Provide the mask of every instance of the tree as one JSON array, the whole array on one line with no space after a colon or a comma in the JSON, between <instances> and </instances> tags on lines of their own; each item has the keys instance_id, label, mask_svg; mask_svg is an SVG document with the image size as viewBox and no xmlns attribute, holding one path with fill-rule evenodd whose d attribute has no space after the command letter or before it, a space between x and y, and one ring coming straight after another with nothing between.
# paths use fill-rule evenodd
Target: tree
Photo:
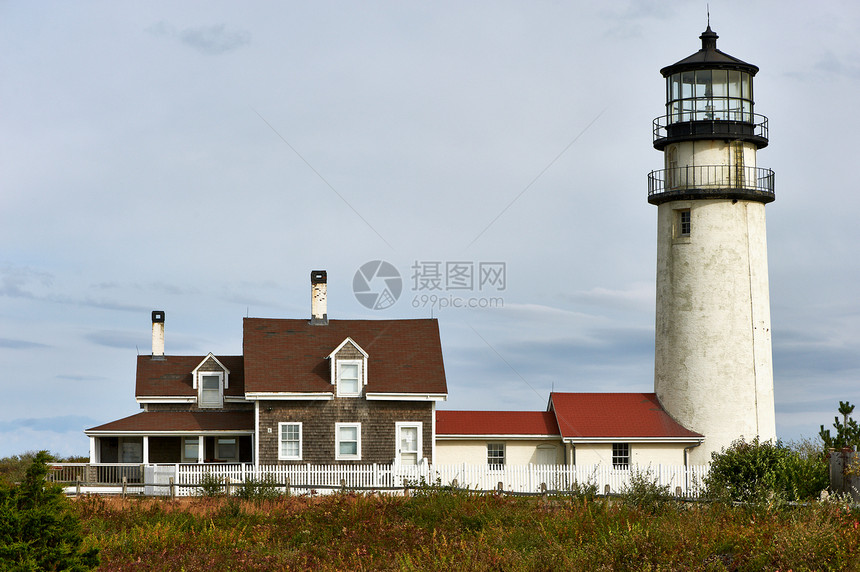
<instances>
[{"instance_id":1,"label":"tree","mask_svg":"<svg viewBox=\"0 0 860 572\"><path fill-rule=\"evenodd\" d=\"M17 486L0 480L0 568L7 570L60 570L81 571L90 570L98 565L98 548L83 549L83 534L80 523L72 512L60 487L46 482L50 454L40 450L27 470L23 481Z\"/></svg>"},{"instance_id":2,"label":"tree","mask_svg":"<svg viewBox=\"0 0 860 572\"><path fill-rule=\"evenodd\" d=\"M821 425L819 434L824 444L825 449L833 449L840 450L847 447L856 450L860 447L860 424L849 416L854 411L854 406L847 402L840 401L840 405L838 411L843 417L841 423L838 417L834 417L834 427L836 431L835 437L830 430Z\"/></svg>"}]
</instances>

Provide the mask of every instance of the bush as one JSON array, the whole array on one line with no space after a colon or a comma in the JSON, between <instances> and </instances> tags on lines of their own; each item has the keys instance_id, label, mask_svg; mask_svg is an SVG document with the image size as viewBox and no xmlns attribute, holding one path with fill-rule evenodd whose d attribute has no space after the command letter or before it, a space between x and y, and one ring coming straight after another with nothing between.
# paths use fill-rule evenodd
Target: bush
<instances>
[{"instance_id":1,"label":"bush","mask_svg":"<svg viewBox=\"0 0 860 572\"><path fill-rule=\"evenodd\" d=\"M225 479L208 472L202 476L198 490L199 494L205 497L218 497L226 495L226 484Z\"/></svg>"},{"instance_id":2,"label":"bush","mask_svg":"<svg viewBox=\"0 0 860 572\"><path fill-rule=\"evenodd\" d=\"M629 483L624 486L621 495L624 503L629 506L640 509L651 514L657 514L662 512L674 501L668 485L659 485L649 469L648 471L633 471Z\"/></svg>"},{"instance_id":3,"label":"bush","mask_svg":"<svg viewBox=\"0 0 860 572\"><path fill-rule=\"evenodd\" d=\"M817 496L828 485L827 467L819 455L798 453L781 442L763 441L756 438L750 442L740 439L719 453L713 453L710 471L705 480L709 496L742 502L806 500Z\"/></svg>"},{"instance_id":4,"label":"bush","mask_svg":"<svg viewBox=\"0 0 860 572\"><path fill-rule=\"evenodd\" d=\"M20 485L11 485L0 478L0 568L19 570L89 570L98 565L98 548L83 549L83 533L79 521L70 511L69 503L59 486L50 484L45 481L51 456L44 450L35 455Z\"/></svg>"},{"instance_id":5,"label":"bush","mask_svg":"<svg viewBox=\"0 0 860 572\"><path fill-rule=\"evenodd\" d=\"M276 481L271 475L266 475L258 479L251 477L247 477L242 485L238 488L237 495L240 499L259 501L276 499L282 495L281 489L277 486Z\"/></svg>"}]
</instances>

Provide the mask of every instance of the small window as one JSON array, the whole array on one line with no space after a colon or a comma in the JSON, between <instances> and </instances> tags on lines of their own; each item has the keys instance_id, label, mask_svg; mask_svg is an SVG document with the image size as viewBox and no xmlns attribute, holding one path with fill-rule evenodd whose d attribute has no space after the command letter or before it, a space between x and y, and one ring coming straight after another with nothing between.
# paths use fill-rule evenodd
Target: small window
<instances>
[{"instance_id":1,"label":"small window","mask_svg":"<svg viewBox=\"0 0 860 572\"><path fill-rule=\"evenodd\" d=\"M359 396L361 388L361 362L357 360L343 360L338 362L338 367L337 392L339 396Z\"/></svg>"},{"instance_id":2,"label":"small window","mask_svg":"<svg viewBox=\"0 0 860 572\"><path fill-rule=\"evenodd\" d=\"M284 460L302 460L302 423L279 423L279 459Z\"/></svg>"},{"instance_id":3,"label":"small window","mask_svg":"<svg viewBox=\"0 0 860 572\"><path fill-rule=\"evenodd\" d=\"M691 211L688 209L679 211L679 236L690 236L691 232Z\"/></svg>"},{"instance_id":4,"label":"small window","mask_svg":"<svg viewBox=\"0 0 860 572\"><path fill-rule=\"evenodd\" d=\"M199 437L185 437L183 440L183 462L196 463L199 461Z\"/></svg>"},{"instance_id":5,"label":"small window","mask_svg":"<svg viewBox=\"0 0 860 572\"><path fill-rule=\"evenodd\" d=\"M216 438L216 448L215 455L218 460L222 460L231 461L238 460L238 440L234 437Z\"/></svg>"},{"instance_id":6,"label":"small window","mask_svg":"<svg viewBox=\"0 0 860 572\"><path fill-rule=\"evenodd\" d=\"M614 469L628 469L630 464L630 451L628 443L615 443L612 447L612 464Z\"/></svg>"},{"instance_id":7,"label":"small window","mask_svg":"<svg viewBox=\"0 0 860 572\"><path fill-rule=\"evenodd\" d=\"M336 441L336 460L361 460L361 423L336 423L335 427Z\"/></svg>"},{"instance_id":8,"label":"small window","mask_svg":"<svg viewBox=\"0 0 860 572\"><path fill-rule=\"evenodd\" d=\"M199 407L222 407L221 384L221 374L200 374L200 396Z\"/></svg>"},{"instance_id":9,"label":"small window","mask_svg":"<svg viewBox=\"0 0 860 572\"><path fill-rule=\"evenodd\" d=\"M498 443L491 443L487 445L487 462L491 469L500 469L504 467L505 463L505 445Z\"/></svg>"}]
</instances>

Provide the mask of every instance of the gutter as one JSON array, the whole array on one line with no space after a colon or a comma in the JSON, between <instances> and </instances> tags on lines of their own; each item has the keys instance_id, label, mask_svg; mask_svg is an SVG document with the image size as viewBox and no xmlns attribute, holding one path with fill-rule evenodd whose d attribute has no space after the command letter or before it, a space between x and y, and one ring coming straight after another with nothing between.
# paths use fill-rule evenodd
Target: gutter
<instances>
[{"instance_id":1,"label":"gutter","mask_svg":"<svg viewBox=\"0 0 860 572\"><path fill-rule=\"evenodd\" d=\"M703 441L699 441L698 443L685 447L683 451L684 455L685 481L686 490L690 490L689 476L688 459L689 450L697 447L701 445Z\"/></svg>"}]
</instances>

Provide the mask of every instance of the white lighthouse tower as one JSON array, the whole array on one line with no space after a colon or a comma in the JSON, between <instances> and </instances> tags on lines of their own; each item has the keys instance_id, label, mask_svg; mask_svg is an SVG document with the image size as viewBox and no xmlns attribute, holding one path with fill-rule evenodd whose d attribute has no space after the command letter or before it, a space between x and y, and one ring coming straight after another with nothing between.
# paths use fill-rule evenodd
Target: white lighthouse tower
<instances>
[{"instance_id":1,"label":"white lighthouse tower","mask_svg":"<svg viewBox=\"0 0 860 572\"><path fill-rule=\"evenodd\" d=\"M666 79L666 114L654 120L654 147L664 153L665 169L650 172L648 202L658 206L655 365L655 392L666 411L687 428L705 435L703 444L690 452L690 463L708 463L711 452L720 451L738 437L775 439L775 424L765 217L765 205L774 200L774 173L757 165L756 151L768 145L767 118L753 112L753 78L759 68L716 50L717 35L708 27L701 37L703 47L696 53L660 71Z\"/></svg>"}]
</instances>

